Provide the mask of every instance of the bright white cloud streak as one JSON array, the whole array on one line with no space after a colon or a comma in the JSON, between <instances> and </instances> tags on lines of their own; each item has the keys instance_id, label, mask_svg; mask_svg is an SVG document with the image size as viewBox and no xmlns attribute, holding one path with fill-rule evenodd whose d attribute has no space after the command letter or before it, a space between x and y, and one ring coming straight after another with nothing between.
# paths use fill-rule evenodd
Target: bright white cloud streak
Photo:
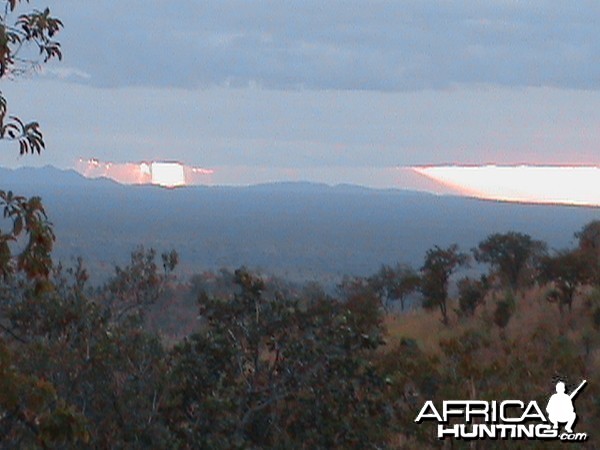
<instances>
[{"instance_id":1,"label":"bright white cloud streak","mask_svg":"<svg viewBox=\"0 0 600 450\"><path fill-rule=\"evenodd\" d=\"M432 179L456 189L464 194L480 198L496 200L541 203L551 203L594 206L600 206L600 166L577 166L573 167L565 166L501 166L490 165L481 167L457 166L417 167L415 171Z\"/></svg>"}]
</instances>

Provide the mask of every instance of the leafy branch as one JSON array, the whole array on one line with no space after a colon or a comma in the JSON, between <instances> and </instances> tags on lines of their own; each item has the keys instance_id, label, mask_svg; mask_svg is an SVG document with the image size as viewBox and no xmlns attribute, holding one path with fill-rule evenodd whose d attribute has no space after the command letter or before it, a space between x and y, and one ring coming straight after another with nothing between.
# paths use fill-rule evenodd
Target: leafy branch
<instances>
[{"instance_id":1,"label":"leafy branch","mask_svg":"<svg viewBox=\"0 0 600 450\"><path fill-rule=\"evenodd\" d=\"M63 27L62 21L52 16L49 9L35 10L18 15L15 20L13 17L20 3L29 3L29 0L8 0L5 4L4 13L0 15L0 79L22 76L31 70L54 59L62 60L61 44L54 39ZM36 153L40 154L45 147L43 135L37 122L25 122L13 115L8 115L7 101L0 91L0 140L19 141L20 155ZM37 51L38 57L28 56L21 56L24 49L32 47Z\"/></svg>"}]
</instances>

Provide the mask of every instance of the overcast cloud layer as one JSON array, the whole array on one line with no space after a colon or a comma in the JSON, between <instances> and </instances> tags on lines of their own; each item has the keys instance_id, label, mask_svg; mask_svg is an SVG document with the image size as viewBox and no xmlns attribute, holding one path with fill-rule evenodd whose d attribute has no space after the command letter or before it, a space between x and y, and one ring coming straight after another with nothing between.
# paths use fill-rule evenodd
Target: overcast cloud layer
<instances>
[{"instance_id":1,"label":"overcast cloud layer","mask_svg":"<svg viewBox=\"0 0 600 450\"><path fill-rule=\"evenodd\" d=\"M100 2L33 0L29 6L42 7L48 4L66 26L59 36L65 57L33 79L2 85L11 112L41 123L49 146L43 156L20 158L9 144L0 151L1 165L51 164L71 168L78 158L98 158L105 161L179 160L192 165L219 169L214 178L224 183L301 179L381 185L386 177L373 175L373 168L397 175L386 169L398 166L437 164L600 164L600 33L600 2L580 0L576 2L496 0L480 1L279 1L273 2L222 0L207 2L194 1L108 0Z\"/></svg>"},{"instance_id":2,"label":"overcast cloud layer","mask_svg":"<svg viewBox=\"0 0 600 450\"><path fill-rule=\"evenodd\" d=\"M397 91L446 88L459 84L490 84L506 86L551 86L565 88L597 89L600 85L600 40L597 33L600 20L600 2L580 0L574 2L497 0L434 1L428 0L378 1L250 1L144 0L88 2L72 0L54 2L53 11L64 20L67 26L62 37L66 58L62 74L96 86L159 86L193 88L214 85L257 86L280 89L333 89Z\"/></svg>"}]
</instances>

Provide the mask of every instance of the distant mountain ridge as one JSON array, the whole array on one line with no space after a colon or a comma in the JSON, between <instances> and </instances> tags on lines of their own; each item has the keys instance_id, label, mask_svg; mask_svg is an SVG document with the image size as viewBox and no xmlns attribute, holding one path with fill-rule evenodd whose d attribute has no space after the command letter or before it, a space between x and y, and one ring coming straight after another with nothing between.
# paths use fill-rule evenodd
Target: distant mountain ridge
<instances>
[{"instance_id":1,"label":"distant mountain ridge","mask_svg":"<svg viewBox=\"0 0 600 450\"><path fill-rule=\"evenodd\" d=\"M41 185L70 186L79 185L88 187L92 185L104 184L114 186L130 186L105 177L89 178L73 169L60 169L50 165L40 167L26 167L11 169L0 167L0 183L6 185L37 184ZM402 189L380 189L357 185L344 183L332 185L323 183L304 181L281 181L274 182L259 183L247 186L218 185L214 186L196 185L180 186L175 189L213 188L218 189L250 189L256 191L278 189L276 190L297 192L308 191L317 191L325 189L333 189L341 191L367 192L380 191L405 192L422 192ZM137 186L150 186L162 189L172 189L159 186L148 185L134 185Z\"/></svg>"},{"instance_id":2,"label":"distant mountain ridge","mask_svg":"<svg viewBox=\"0 0 600 450\"><path fill-rule=\"evenodd\" d=\"M95 183L102 183L116 185L120 184L112 180L105 178L89 179L72 169L63 170L50 165L39 167L25 167L14 169L9 169L0 167L0 189L6 189L5 185L28 185L33 184L37 185L70 186L89 186L90 182Z\"/></svg>"},{"instance_id":3,"label":"distant mountain ridge","mask_svg":"<svg viewBox=\"0 0 600 450\"><path fill-rule=\"evenodd\" d=\"M600 219L600 208L514 204L397 190L380 190L348 185L333 186L309 183L275 183L247 187L201 186L167 189L154 186L127 186L105 179L87 179L75 172L46 167L38 169L0 170L0 189L13 189L18 195L41 195L57 235L56 257L66 261L81 255L95 273L109 274L115 264L126 264L130 251L140 244L161 250L175 249L181 254L181 272L190 273L222 267L248 266L297 279L315 278L332 283L344 274L366 275L375 271L383 263L405 262L419 268L426 250L434 245L445 246L455 242L467 251L492 232L519 231L547 241L552 248L563 248L574 244L573 234L591 220Z\"/></svg>"}]
</instances>

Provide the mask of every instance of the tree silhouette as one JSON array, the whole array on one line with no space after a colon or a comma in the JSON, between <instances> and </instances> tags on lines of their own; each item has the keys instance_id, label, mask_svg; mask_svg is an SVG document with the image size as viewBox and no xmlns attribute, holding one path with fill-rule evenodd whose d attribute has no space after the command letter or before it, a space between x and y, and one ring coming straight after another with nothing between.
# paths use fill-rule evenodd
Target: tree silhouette
<instances>
[{"instance_id":1,"label":"tree silhouette","mask_svg":"<svg viewBox=\"0 0 600 450\"><path fill-rule=\"evenodd\" d=\"M532 268L539 259L546 252L546 244L541 241L535 240L528 235L515 232L509 232L502 234L498 233L488 236L484 241L480 242L477 248L473 250L474 256L477 261L489 264L494 272L499 276L502 282L514 292L516 292L526 273L527 269Z\"/></svg>"},{"instance_id":2,"label":"tree silhouette","mask_svg":"<svg viewBox=\"0 0 600 450\"><path fill-rule=\"evenodd\" d=\"M583 227L581 231L577 232L575 236L579 241L579 248L588 261L591 271L593 282L598 286L600 286L600 219L589 223Z\"/></svg>"},{"instance_id":3,"label":"tree silhouette","mask_svg":"<svg viewBox=\"0 0 600 450\"><path fill-rule=\"evenodd\" d=\"M593 269L585 254L580 250L558 252L554 255L543 258L540 265L540 280L546 283L552 283L555 289L547 299L551 301L557 301L561 313L565 304L571 311L574 296L578 288L582 286L592 279Z\"/></svg>"},{"instance_id":4,"label":"tree silhouette","mask_svg":"<svg viewBox=\"0 0 600 450\"><path fill-rule=\"evenodd\" d=\"M418 289L420 282L420 278L413 268L406 265L398 264L394 267L386 265L382 265L379 271L368 279L368 282L380 299L384 309L388 310L392 302L399 301L402 311L404 311L406 298Z\"/></svg>"},{"instance_id":5,"label":"tree silhouette","mask_svg":"<svg viewBox=\"0 0 600 450\"><path fill-rule=\"evenodd\" d=\"M457 285L459 292L459 308L458 312L462 315L467 316L472 316L479 305L483 304L487 289L487 280L484 276L481 280L476 280L466 277L460 280Z\"/></svg>"},{"instance_id":6,"label":"tree silhouette","mask_svg":"<svg viewBox=\"0 0 600 450\"><path fill-rule=\"evenodd\" d=\"M444 249L437 246L427 251L424 264L421 269L421 291L424 297L424 307L429 308L439 307L442 317L442 322L446 325L449 323L447 302L448 298L448 283L451 276L457 269L467 264L468 260L468 255L460 252L457 245L454 244L449 247Z\"/></svg>"}]
</instances>

